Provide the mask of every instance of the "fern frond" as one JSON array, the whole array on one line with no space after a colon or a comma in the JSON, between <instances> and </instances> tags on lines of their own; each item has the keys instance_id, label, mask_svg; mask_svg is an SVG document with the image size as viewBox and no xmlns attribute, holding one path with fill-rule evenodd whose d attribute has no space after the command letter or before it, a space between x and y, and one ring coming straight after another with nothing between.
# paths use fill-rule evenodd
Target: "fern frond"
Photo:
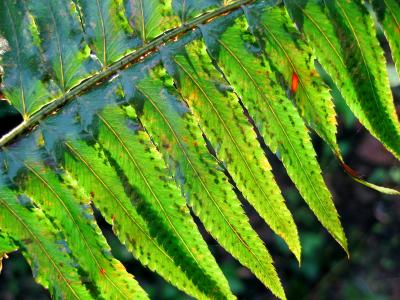
<instances>
[{"instance_id":1,"label":"fern frond","mask_svg":"<svg viewBox=\"0 0 400 300\"><path fill-rule=\"evenodd\" d=\"M130 50L137 46L138 42L130 38L129 35L132 31L124 15L124 10L121 1L101 0L92 1L86 0L75 0L81 12L82 22L84 30L85 36L89 45L92 49L102 64L104 68L122 57Z\"/></svg>"},{"instance_id":2,"label":"fern frond","mask_svg":"<svg viewBox=\"0 0 400 300\"><path fill-rule=\"evenodd\" d=\"M61 0L53 0L41 1L29 0L28 7L34 18L35 24L37 25L40 35L40 46L42 47L46 61L50 67L54 78L64 94L69 90L91 75L98 67L90 57L90 50L86 43L82 43L83 37L83 33L79 21L77 12L74 8L66 2Z\"/></svg>"},{"instance_id":3,"label":"fern frond","mask_svg":"<svg viewBox=\"0 0 400 300\"><path fill-rule=\"evenodd\" d=\"M228 182L227 178L220 171L216 162L207 151L201 133L193 121L193 119L182 104L163 86L168 85L170 89L173 81L165 75L165 71L154 71L154 75L143 80L138 84L137 89L145 97L141 119L144 125L172 167L173 173L182 187L190 205L203 223L205 227L216 239L222 245L244 264L259 276L267 286L275 287L280 285L270 256L248 222L241 206ZM157 78L166 76L164 83Z\"/></svg>"},{"instance_id":4,"label":"fern frond","mask_svg":"<svg viewBox=\"0 0 400 300\"><path fill-rule=\"evenodd\" d=\"M147 135L138 126L133 109L125 106L125 112L121 108L109 106L96 115L98 125L96 137L110 158L123 173L123 180L133 191L138 197L134 204L139 213L148 223L153 234L157 233L157 238L161 241L175 261L194 282L199 285L198 289L190 292L198 296L199 291L204 295L211 293L221 293L216 287L214 279L210 278L209 271L204 268L207 264L200 261L206 259L208 250L203 243L200 235L191 217L184 199L170 177L166 175L165 166L159 154L151 143Z\"/></svg>"},{"instance_id":5,"label":"fern frond","mask_svg":"<svg viewBox=\"0 0 400 300\"><path fill-rule=\"evenodd\" d=\"M272 0L201 0L67 0L2 0L0 4L0 75L4 77L0 93L22 114L24 121L0 140L0 263L6 253L18 248L28 259L36 279L57 299L147 299L147 295L135 280L114 257L94 217L94 208L99 211L112 228L116 236L141 263L190 296L201 299L234 299L228 283L201 235L188 206L222 247L247 268L280 299L286 297L271 256L251 225L240 200L247 200L277 235L281 236L300 263L301 247L296 226L282 196L265 153L265 144L280 160L305 201L321 223L348 253L347 241L331 195L325 182L306 126L314 130L333 150L344 170L358 182L385 193L399 195L400 191L380 187L364 181L344 162L336 137L336 116L329 89L317 72L314 63L316 57L332 78L355 115L396 157L400 159L400 124L391 95L383 51L379 44L373 21L380 22L391 47L393 59L399 72L400 4L397 0L371 1L372 6L360 0ZM373 7L378 17L372 20Z\"/></svg>"},{"instance_id":6,"label":"fern frond","mask_svg":"<svg viewBox=\"0 0 400 300\"><path fill-rule=\"evenodd\" d=\"M197 119L214 148L218 158L223 162L239 189L250 203L254 206L259 214L264 218L274 231L284 239L300 262L300 244L296 227L290 212L286 207L284 200L270 170L272 170L261 148L256 139L256 135L247 120L236 96L229 91L228 84L214 68L210 59L206 52L205 45L198 40L188 45L184 54L165 59L167 67L175 76L178 89L193 111Z\"/></svg>"},{"instance_id":7,"label":"fern frond","mask_svg":"<svg viewBox=\"0 0 400 300\"><path fill-rule=\"evenodd\" d=\"M112 224L114 231L118 237L141 263L153 271L157 272L169 282L188 294L194 295L201 295L201 293L193 282L190 274L186 274L173 257L164 248L163 241L158 238L156 232L147 224L145 219L140 215L132 204L130 199L126 193L118 175L109 163L105 163L105 157L101 157L98 151L88 145L84 142L74 141L68 141L64 143L66 147L65 158L65 164L67 169L77 176L80 184L88 191L97 191L92 193L94 203L109 223Z\"/></svg>"},{"instance_id":8,"label":"fern frond","mask_svg":"<svg viewBox=\"0 0 400 300\"><path fill-rule=\"evenodd\" d=\"M400 160L400 126L391 94L383 51L379 45L371 17L359 1L325 1L326 5L317 0L308 1L286 0L285 2L293 17L307 36L315 50L317 57L334 81L350 108L363 125Z\"/></svg>"},{"instance_id":9,"label":"fern frond","mask_svg":"<svg viewBox=\"0 0 400 300\"><path fill-rule=\"evenodd\" d=\"M76 195L75 195L61 183L59 179L53 174L51 169L40 163L41 159L38 153L27 152L33 147L28 147L25 142L22 149L19 149L28 159L24 160L14 155L19 150L13 147L13 155L12 159L18 160L26 170L27 175L18 177L18 186L52 219L59 230L63 232L72 252L83 270L88 273L89 280L97 286L101 295L111 299L129 299L128 295L133 295L138 299L148 299L145 293L134 279L125 269L121 263L112 258L110 249L101 232L94 220L93 212L90 208L90 202L82 198L78 200ZM78 189L75 185L74 190Z\"/></svg>"},{"instance_id":10,"label":"fern frond","mask_svg":"<svg viewBox=\"0 0 400 300\"><path fill-rule=\"evenodd\" d=\"M50 290L50 292L54 298L65 299L94 299L89 293L83 284L73 261L69 256L67 251L59 240L53 227L40 209L36 208L27 208L22 206L14 192L7 188L2 179L0 191L0 226L1 230L12 236L20 245L24 255L28 260L32 268L35 277L37 281Z\"/></svg>"},{"instance_id":11,"label":"fern frond","mask_svg":"<svg viewBox=\"0 0 400 300\"><path fill-rule=\"evenodd\" d=\"M317 132L317 134L327 142L335 153L340 156L340 150L336 140L336 115L329 89L324 83L314 66L314 62L315 58L311 48L303 41L301 36L294 26L285 8L280 6L268 6L260 4L246 9L247 20L253 29L261 38L261 44L265 51L267 58L271 63L271 67L277 70L283 78L291 98L295 100L297 108L309 126ZM298 85L296 88L296 81Z\"/></svg>"},{"instance_id":12,"label":"fern frond","mask_svg":"<svg viewBox=\"0 0 400 300\"><path fill-rule=\"evenodd\" d=\"M4 87L2 89L7 99L21 114L25 120L49 101L54 96L54 92L49 87L49 83L43 80L44 75L41 66L41 57L38 47L33 43L36 39L32 20L27 13L24 2L20 1L5 0L0 2L0 36L4 37L7 41L6 52L1 56L0 61L4 69L3 83Z\"/></svg>"},{"instance_id":13,"label":"fern frond","mask_svg":"<svg viewBox=\"0 0 400 300\"><path fill-rule=\"evenodd\" d=\"M113 159L109 157L109 153L104 151L99 143L94 144L92 136L89 142L92 146L83 141L75 140L73 131L80 131L80 125L76 124L74 110L70 110L65 115L61 114L42 124L45 139L48 145L56 145L63 144L61 151L61 160L65 168L77 179L79 183L91 196L93 202L109 223L113 225L113 229L119 238L142 264L157 272L167 280L190 295L201 297L209 293L217 295L219 291L203 273L188 260L183 259L187 254L176 248L174 238L167 234L159 234L165 230L155 214L151 214L151 208L140 208L136 205L141 202L142 193L127 182L127 177ZM85 102L94 98L100 99L111 90L107 88L93 91L90 98L83 97L80 101L81 110L92 113L93 109L88 109L87 104L92 108L96 101ZM68 132L57 127L61 117L64 126L69 128ZM202 256L206 259L208 249L203 247ZM104 104L103 101L97 101L101 108ZM150 217L146 209L150 211Z\"/></svg>"},{"instance_id":14,"label":"fern frond","mask_svg":"<svg viewBox=\"0 0 400 300\"><path fill-rule=\"evenodd\" d=\"M329 191L326 186L319 167L313 147L304 124L295 107L286 96L278 83L268 64L265 60L261 61L252 51L257 50L252 47L253 38L244 28L248 27L243 16L233 21L233 25L224 30L222 35L218 34L222 26L218 21L202 28L208 48L225 74L232 86L242 99L244 105L255 122L270 149L280 157L289 175L305 200L319 220L328 230L347 253L347 242Z\"/></svg>"}]
</instances>

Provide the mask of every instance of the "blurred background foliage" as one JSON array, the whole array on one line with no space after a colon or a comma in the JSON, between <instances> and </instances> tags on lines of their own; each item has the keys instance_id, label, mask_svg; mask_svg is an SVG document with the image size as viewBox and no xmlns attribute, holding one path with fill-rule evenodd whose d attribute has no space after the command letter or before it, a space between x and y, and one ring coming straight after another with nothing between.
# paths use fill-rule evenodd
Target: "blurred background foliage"
<instances>
[{"instance_id":1,"label":"blurred background foliage","mask_svg":"<svg viewBox=\"0 0 400 300\"><path fill-rule=\"evenodd\" d=\"M273 234L251 207L244 203L252 224L266 243L274 258L277 269L284 283L288 299L308 299L391 300L400 299L400 201L397 197L382 195L355 182L343 172L329 149L321 140L314 136L314 142L325 178L332 193L348 238L351 256L350 260L333 239L323 229L302 199L287 176L281 164L271 153L267 154L273 166L275 175L298 225L302 244L302 262L300 267L281 239ZM365 176L369 181L386 186L400 188L400 163L378 143L355 119L336 89L332 85L332 90L338 115L338 139L346 161L354 169ZM0 276L0 300L11 300L15 299L28 300L50 299L49 293L39 285L34 282L30 268L19 252L13 252L3 264L3 270ZM114 254L140 282L152 299L189 299L188 297L142 266L125 250L112 233L111 228L97 212L97 218L112 248ZM253 300L274 298L248 270L242 267L211 238L197 222L209 245L238 298ZM19 114L5 101L0 101L0 136L17 125L21 120ZM389 54L387 54L388 68L393 92L398 110L400 112L400 83ZM380 33L382 46L387 50L388 46ZM329 79L325 78L329 85Z\"/></svg>"}]
</instances>

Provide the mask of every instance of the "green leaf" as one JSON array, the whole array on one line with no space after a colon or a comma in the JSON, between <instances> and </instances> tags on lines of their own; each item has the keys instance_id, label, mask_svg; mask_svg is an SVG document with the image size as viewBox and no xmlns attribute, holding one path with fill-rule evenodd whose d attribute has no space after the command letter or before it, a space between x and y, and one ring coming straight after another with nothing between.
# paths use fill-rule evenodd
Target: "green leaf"
<instances>
[{"instance_id":1,"label":"green leaf","mask_svg":"<svg viewBox=\"0 0 400 300\"><path fill-rule=\"evenodd\" d=\"M82 12L83 25L85 30L85 34L91 47L104 67L105 67L119 59L136 46L133 40L129 38L130 28L124 14L124 10L121 1L107 0L97 0L93 1L87 0L75 0Z\"/></svg>"},{"instance_id":2,"label":"green leaf","mask_svg":"<svg viewBox=\"0 0 400 300\"><path fill-rule=\"evenodd\" d=\"M7 254L11 252L15 251L19 248L15 244L10 238L10 237L3 232L0 231L0 273L1 275L2 267L2 260L8 258Z\"/></svg>"},{"instance_id":3,"label":"green leaf","mask_svg":"<svg viewBox=\"0 0 400 300\"><path fill-rule=\"evenodd\" d=\"M14 156L12 159L18 159L23 165L27 172L27 176L19 176L18 186L53 220L57 228L64 233L66 239L81 268L87 272L91 281L98 287L100 294L108 298L128 299L127 295L133 295L138 299L148 299L145 293L131 275L127 273L123 265L118 261L112 257L110 249L100 229L95 222L93 212L90 208L90 199L82 197L82 195L75 195L54 175L50 169L40 162L40 158L37 153L27 152L33 148L24 143L21 152L29 159L23 160ZM78 190L78 186L73 186L74 190ZM13 153L19 150L14 148ZM79 200L76 197L81 196Z\"/></svg>"},{"instance_id":4,"label":"green leaf","mask_svg":"<svg viewBox=\"0 0 400 300\"><path fill-rule=\"evenodd\" d=\"M155 230L152 230L152 225L147 223L132 204L134 196L129 197L126 192L120 178L113 167L107 162L107 158L98 151L81 141L66 141L65 164L66 168L72 172L78 179L81 184L86 190L91 192L93 197L93 202L105 218L113 227L114 232L140 262L151 270L159 273L162 277L188 294L201 295L201 293L191 279L192 274L186 273L179 259L171 256L164 247L164 243Z\"/></svg>"},{"instance_id":5,"label":"green leaf","mask_svg":"<svg viewBox=\"0 0 400 300\"><path fill-rule=\"evenodd\" d=\"M17 246L8 235L3 232L0 232L0 257L4 258L4 257L6 254L17 250L18 248ZM1 272L1 268L0 270Z\"/></svg>"},{"instance_id":6,"label":"green leaf","mask_svg":"<svg viewBox=\"0 0 400 300\"><path fill-rule=\"evenodd\" d=\"M313 147L304 124L296 109L279 85L266 60L261 60L259 55L252 52L259 50L251 46L255 39L246 30L247 25L243 17L234 20L233 25L226 29L220 37L217 32L224 26L218 21L208 27L201 27L209 50L214 57L232 86L241 98L250 115L254 121L269 148L280 157L289 175L297 187L302 196L319 220L328 230L347 253L347 242L329 191L326 186L319 167Z\"/></svg>"},{"instance_id":7,"label":"green leaf","mask_svg":"<svg viewBox=\"0 0 400 300\"><path fill-rule=\"evenodd\" d=\"M383 27L385 35L389 43L391 50L391 54L395 64L397 71L400 77L400 5L399 1L395 0L373 0L372 3L375 11L379 20Z\"/></svg>"},{"instance_id":8,"label":"green leaf","mask_svg":"<svg viewBox=\"0 0 400 300\"><path fill-rule=\"evenodd\" d=\"M211 60L207 54L204 43L196 41L186 47L186 52L171 59L173 64L169 68L173 67L178 88L184 98L188 103L216 152L218 159L222 161L245 198L250 202L276 233L284 239L299 261L301 249L297 229L271 172L271 168L256 138L256 134L244 114L236 95L229 90L228 84L213 66Z\"/></svg>"},{"instance_id":9,"label":"green leaf","mask_svg":"<svg viewBox=\"0 0 400 300\"><path fill-rule=\"evenodd\" d=\"M256 5L252 8L246 10L247 14L247 19L253 26L253 30L257 32L262 38L262 42L269 60L274 69L278 70L280 75L284 78L286 86L289 90L289 94L293 97L295 101L300 113L311 128L315 130L318 135L328 143L337 159L338 159L344 171L356 181L368 187L387 194L399 195L400 192L392 189L383 187L367 182L357 175L357 172L351 169L345 162L336 139L336 115L329 88L326 86L314 67L314 62L315 58L311 48L305 43L290 19L285 8L280 6L270 7L265 7L265 5ZM298 86L296 91L292 91L294 82L292 81L297 81Z\"/></svg>"},{"instance_id":10,"label":"green leaf","mask_svg":"<svg viewBox=\"0 0 400 300\"><path fill-rule=\"evenodd\" d=\"M171 0L124 0L127 14L129 22L144 44L158 36L166 30L173 28L178 24L177 18L173 16Z\"/></svg>"},{"instance_id":11,"label":"green leaf","mask_svg":"<svg viewBox=\"0 0 400 300\"><path fill-rule=\"evenodd\" d=\"M261 42L266 54L267 58L271 63L271 67L275 68L283 78L287 89L294 100L301 115L309 126L316 131L319 136L324 139L338 156L341 156L339 147L336 140L336 115L329 89L324 83L314 66L314 62L315 58L311 49L304 41L292 22L285 8L280 6L266 7L263 5L257 5L246 10L247 19L252 28L261 36ZM296 79L298 85L296 89Z\"/></svg>"},{"instance_id":12,"label":"green leaf","mask_svg":"<svg viewBox=\"0 0 400 300\"><path fill-rule=\"evenodd\" d=\"M140 117L144 125L172 168L173 173L182 187L184 194L187 198L189 203L204 225L217 241L244 265L253 271L266 285L283 298L284 294L275 270L272 263L272 259L259 238L250 225L240 204L226 178L220 170L216 162L207 151L203 138L192 117L181 103L171 94L172 82L169 76L165 78L165 85L169 80L169 89L163 88L163 83L158 78L165 76L165 71L160 70L139 83L137 87L138 91L144 96L143 113Z\"/></svg>"},{"instance_id":13,"label":"green leaf","mask_svg":"<svg viewBox=\"0 0 400 300\"><path fill-rule=\"evenodd\" d=\"M15 193L6 187L2 179L0 191L0 212L2 217L0 219L0 229L16 239L21 246L24 255L28 260L32 268L36 280L46 288L49 288L50 292L54 298L65 299L93 299L83 284L79 276L74 262L67 254L68 249L64 249L58 238L54 228L39 208L24 208L18 201Z\"/></svg>"},{"instance_id":14,"label":"green leaf","mask_svg":"<svg viewBox=\"0 0 400 300\"><path fill-rule=\"evenodd\" d=\"M0 53L0 61L4 68L3 82L4 86L2 89L7 99L22 115L25 120L38 110L55 96L53 91L49 89L49 83L44 81L41 58L39 50L35 42L35 34L32 20L28 14L24 3L20 1L5 0L0 2L0 36L4 37L7 41L4 54Z\"/></svg>"},{"instance_id":15,"label":"green leaf","mask_svg":"<svg viewBox=\"0 0 400 300\"><path fill-rule=\"evenodd\" d=\"M77 13L73 6L62 0L51 0L43 1L29 0L28 5L29 9L33 15L40 34L40 42L44 52L45 58L51 68L53 76L63 93L66 92L90 76L95 70L95 63L91 60L89 47L83 42L83 34L78 19Z\"/></svg>"},{"instance_id":16,"label":"green leaf","mask_svg":"<svg viewBox=\"0 0 400 300\"><path fill-rule=\"evenodd\" d=\"M317 57L334 81L350 108L363 125L399 159L400 155L400 127L389 85L385 59L379 44L371 17L365 7L358 1L326 1L326 7L321 1L315 0L305 2L297 0L285 0L287 5L293 17L310 41L316 52Z\"/></svg>"}]
</instances>

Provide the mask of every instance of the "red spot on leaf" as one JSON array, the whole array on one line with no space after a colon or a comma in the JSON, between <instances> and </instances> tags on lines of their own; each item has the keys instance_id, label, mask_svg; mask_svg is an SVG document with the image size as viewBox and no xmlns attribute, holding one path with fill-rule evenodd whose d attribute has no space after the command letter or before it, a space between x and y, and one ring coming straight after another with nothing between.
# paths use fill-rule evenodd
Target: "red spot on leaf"
<instances>
[{"instance_id":1,"label":"red spot on leaf","mask_svg":"<svg viewBox=\"0 0 400 300\"><path fill-rule=\"evenodd\" d=\"M296 93L298 88L298 83L299 79L297 74L295 73L292 74L291 90L292 93Z\"/></svg>"}]
</instances>

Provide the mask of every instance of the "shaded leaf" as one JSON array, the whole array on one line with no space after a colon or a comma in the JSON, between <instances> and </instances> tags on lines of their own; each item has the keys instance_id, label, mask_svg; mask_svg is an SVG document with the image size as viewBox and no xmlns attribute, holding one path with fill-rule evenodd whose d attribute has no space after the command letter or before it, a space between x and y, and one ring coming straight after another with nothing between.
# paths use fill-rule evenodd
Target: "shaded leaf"
<instances>
[{"instance_id":1,"label":"shaded leaf","mask_svg":"<svg viewBox=\"0 0 400 300\"><path fill-rule=\"evenodd\" d=\"M137 42L130 38L129 35L131 30L127 21L125 18L124 11L121 1L105 0L98 0L94 1L84 0L75 0L81 9L82 11L83 25L85 30L85 34L88 39L88 43L91 47L104 67L118 60L130 50L136 46Z\"/></svg>"},{"instance_id":2,"label":"shaded leaf","mask_svg":"<svg viewBox=\"0 0 400 300\"><path fill-rule=\"evenodd\" d=\"M177 19L173 16L171 0L124 0L124 1L129 22L135 31L141 39L143 43L145 43L158 36L167 29L171 29L177 25Z\"/></svg>"},{"instance_id":3,"label":"shaded leaf","mask_svg":"<svg viewBox=\"0 0 400 300\"><path fill-rule=\"evenodd\" d=\"M90 49L83 41L83 36L77 13L67 2L60 0L49 0L43 1L29 0L28 5L29 9L35 19L35 23L38 27L40 35L40 44L43 49L46 60L51 68L52 73L54 78L64 93L88 77L95 71L96 67L95 63L90 59Z\"/></svg>"},{"instance_id":4,"label":"shaded leaf","mask_svg":"<svg viewBox=\"0 0 400 300\"><path fill-rule=\"evenodd\" d=\"M4 73L3 82L4 86L3 90L4 94L12 104L22 115L26 120L30 115L38 110L55 96L55 90L49 90L49 84L44 81L41 58L39 50L35 43L36 39L32 20L27 11L24 2L20 1L5 0L0 2L0 35L6 39L7 43L4 47L4 55L0 49L0 61L4 68Z\"/></svg>"}]
</instances>

